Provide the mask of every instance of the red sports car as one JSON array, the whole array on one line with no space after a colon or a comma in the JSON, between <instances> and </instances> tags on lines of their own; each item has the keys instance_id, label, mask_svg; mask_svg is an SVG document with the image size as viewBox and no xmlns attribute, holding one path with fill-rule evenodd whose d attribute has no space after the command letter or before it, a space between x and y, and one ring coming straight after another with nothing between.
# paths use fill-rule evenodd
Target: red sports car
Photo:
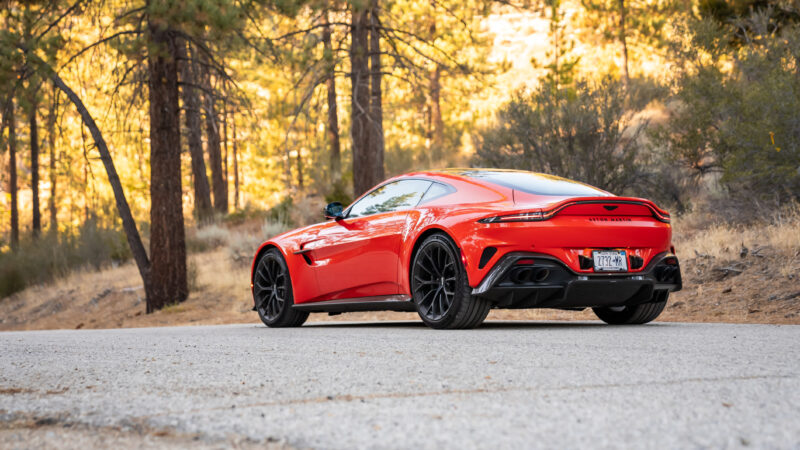
<instances>
[{"instance_id":1,"label":"red sports car","mask_svg":"<svg viewBox=\"0 0 800 450\"><path fill-rule=\"evenodd\" d=\"M417 311L423 322L433 328L471 328L480 325L492 308L550 308L581 310L591 306L598 317L609 324L641 324L654 320L664 308L670 293L681 289L681 273L671 240L670 215L647 199L621 197L582 183L550 175L521 171L489 169L453 169L411 173L386 180L344 209L340 203L330 203L325 210L325 222L290 231L263 243L255 254L251 275L254 309L269 327L300 326L312 312L335 313L373 310Z\"/></svg>"}]
</instances>

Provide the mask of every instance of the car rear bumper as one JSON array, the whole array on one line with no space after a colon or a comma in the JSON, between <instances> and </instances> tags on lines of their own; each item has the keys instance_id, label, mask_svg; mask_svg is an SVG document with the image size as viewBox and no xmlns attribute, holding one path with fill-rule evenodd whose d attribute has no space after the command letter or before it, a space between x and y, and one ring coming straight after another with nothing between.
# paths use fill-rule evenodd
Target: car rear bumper
<instances>
[{"instance_id":1,"label":"car rear bumper","mask_svg":"<svg viewBox=\"0 0 800 450\"><path fill-rule=\"evenodd\" d=\"M682 288L680 268L676 255L669 253L662 253L653 258L644 270L634 273L576 273L565 264L552 256L526 252L513 252L504 256L498 261L479 285L473 289L472 294L490 299L500 308L576 308L631 305L653 301L659 291L675 292Z\"/></svg>"}]
</instances>

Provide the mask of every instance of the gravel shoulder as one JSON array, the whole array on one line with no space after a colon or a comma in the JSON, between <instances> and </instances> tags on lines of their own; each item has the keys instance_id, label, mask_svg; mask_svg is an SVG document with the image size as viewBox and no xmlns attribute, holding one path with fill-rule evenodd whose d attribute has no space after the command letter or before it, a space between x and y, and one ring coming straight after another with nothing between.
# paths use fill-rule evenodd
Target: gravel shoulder
<instances>
[{"instance_id":1,"label":"gravel shoulder","mask_svg":"<svg viewBox=\"0 0 800 450\"><path fill-rule=\"evenodd\" d=\"M279 447L368 448L587 447L755 447L798 448L800 438L800 326L658 323L636 327L614 327L595 322L491 322L476 330L442 332L428 329L417 322L311 324L298 329L270 329L255 325L239 325L67 331L0 332L0 424L0 446L13 448L20 439L80 439L91 429L118 441L89 441L81 447L146 447L150 441L169 446L245 446L266 444Z\"/></svg>"}]
</instances>

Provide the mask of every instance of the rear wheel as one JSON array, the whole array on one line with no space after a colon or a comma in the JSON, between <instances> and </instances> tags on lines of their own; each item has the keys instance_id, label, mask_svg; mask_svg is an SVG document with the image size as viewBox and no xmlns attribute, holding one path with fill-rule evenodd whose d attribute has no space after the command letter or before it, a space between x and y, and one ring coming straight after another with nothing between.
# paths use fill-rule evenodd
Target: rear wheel
<instances>
[{"instance_id":1,"label":"rear wheel","mask_svg":"<svg viewBox=\"0 0 800 450\"><path fill-rule=\"evenodd\" d=\"M273 248L264 253L257 265L253 281L253 294L259 316L264 324L270 327L296 327L302 325L308 317L309 313L293 309L293 293L288 269L282 255L278 250Z\"/></svg>"},{"instance_id":2,"label":"rear wheel","mask_svg":"<svg viewBox=\"0 0 800 450\"><path fill-rule=\"evenodd\" d=\"M443 234L434 234L425 239L416 252L412 265L411 276L411 288L417 311L425 324L433 328L442 329L474 328L481 324L488 314L490 307L489 301L479 297L472 296L465 269L459 256L459 250L450 238Z\"/></svg>"},{"instance_id":3,"label":"rear wheel","mask_svg":"<svg viewBox=\"0 0 800 450\"><path fill-rule=\"evenodd\" d=\"M663 310L667 302L669 293L665 291L664 292L655 294L654 302L628 306L592 308L597 317L609 324L615 325L630 324L642 324L650 322L657 318Z\"/></svg>"}]
</instances>

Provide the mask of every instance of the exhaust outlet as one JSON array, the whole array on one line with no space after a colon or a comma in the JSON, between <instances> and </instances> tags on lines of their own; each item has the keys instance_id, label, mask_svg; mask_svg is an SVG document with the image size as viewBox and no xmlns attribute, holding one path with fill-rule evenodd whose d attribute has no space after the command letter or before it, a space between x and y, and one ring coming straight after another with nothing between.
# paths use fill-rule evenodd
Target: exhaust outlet
<instances>
[{"instance_id":1,"label":"exhaust outlet","mask_svg":"<svg viewBox=\"0 0 800 450\"><path fill-rule=\"evenodd\" d=\"M529 281L533 274L533 269L529 268L523 268L515 270L511 273L511 281L517 284L523 284Z\"/></svg>"},{"instance_id":2,"label":"exhaust outlet","mask_svg":"<svg viewBox=\"0 0 800 450\"><path fill-rule=\"evenodd\" d=\"M541 268L543 269L538 269L533 275L532 279L536 282L543 282L549 277L550 273L549 269L545 268Z\"/></svg>"}]
</instances>

